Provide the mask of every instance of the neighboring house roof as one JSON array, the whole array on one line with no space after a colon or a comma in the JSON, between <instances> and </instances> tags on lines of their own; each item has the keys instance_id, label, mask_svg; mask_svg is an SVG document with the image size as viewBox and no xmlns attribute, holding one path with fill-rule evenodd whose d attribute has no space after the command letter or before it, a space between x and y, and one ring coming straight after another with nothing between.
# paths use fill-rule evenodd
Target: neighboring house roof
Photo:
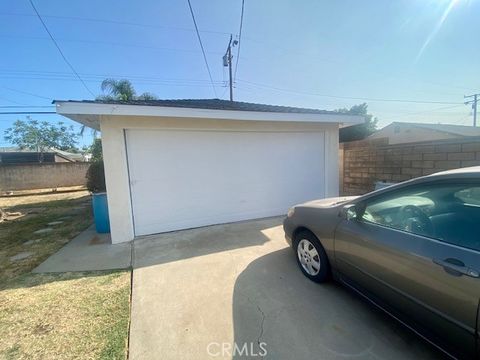
<instances>
[{"instance_id":1,"label":"neighboring house roof","mask_svg":"<svg viewBox=\"0 0 480 360\"><path fill-rule=\"evenodd\" d=\"M52 149L56 154L63 157L74 161L78 161L80 162L85 161L84 155L83 155L80 153L73 153L57 149Z\"/></svg>"},{"instance_id":2,"label":"neighboring house roof","mask_svg":"<svg viewBox=\"0 0 480 360\"><path fill-rule=\"evenodd\" d=\"M45 151L44 150L44 154L54 154L65 159L66 160L74 162L77 161L84 161L84 158L82 154L78 154L65 151L56 149L49 149ZM0 153L12 153L16 154L25 153L37 154L37 151L32 150L27 148L22 149L18 147L0 147Z\"/></svg>"},{"instance_id":3,"label":"neighboring house roof","mask_svg":"<svg viewBox=\"0 0 480 360\"><path fill-rule=\"evenodd\" d=\"M37 152L29 149L22 149L18 147L14 146L2 146L4 147L0 147L0 152L7 153L12 153L29 152L27 153L33 152Z\"/></svg>"},{"instance_id":4,"label":"neighboring house roof","mask_svg":"<svg viewBox=\"0 0 480 360\"><path fill-rule=\"evenodd\" d=\"M381 129L374 134L381 133L384 128L395 126L407 126L421 128L445 133L461 137L474 136L480 136L480 127L457 125L443 124L423 123L401 122L392 122L392 123Z\"/></svg>"},{"instance_id":5,"label":"neighboring house roof","mask_svg":"<svg viewBox=\"0 0 480 360\"><path fill-rule=\"evenodd\" d=\"M196 108L201 109L224 110L249 111L271 112L288 113L328 114L338 114L337 112L324 110L307 108L284 106L262 104L245 102L232 101L219 99L170 99L166 100L141 100L119 101L87 100L78 101L74 100L63 101L61 100L56 100L52 103L61 102L88 103L105 104L130 105L157 106L183 108Z\"/></svg>"}]
</instances>

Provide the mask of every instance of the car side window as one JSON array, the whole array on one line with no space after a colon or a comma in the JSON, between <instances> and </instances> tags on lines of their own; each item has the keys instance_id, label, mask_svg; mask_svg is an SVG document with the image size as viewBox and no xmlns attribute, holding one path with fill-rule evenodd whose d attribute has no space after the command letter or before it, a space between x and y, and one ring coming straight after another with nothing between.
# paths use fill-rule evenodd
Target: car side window
<instances>
[{"instance_id":1,"label":"car side window","mask_svg":"<svg viewBox=\"0 0 480 360\"><path fill-rule=\"evenodd\" d=\"M366 201L364 211L361 217L362 221L368 222L435 239L463 247L480 251L480 235L478 229L478 225L480 221L480 185L464 184L441 184L433 185L416 185L401 190L388 192Z\"/></svg>"},{"instance_id":2,"label":"car side window","mask_svg":"<svg viewBox=\"0 0 480 360\"><path fill-rule=\"evenodd\" d=\"M470 206L480 206L480 186L474 186L476 187L472 187L464 189L463 189L455 193L455 197L462 201L465 205Z\"/></svg>"}]
</instances>

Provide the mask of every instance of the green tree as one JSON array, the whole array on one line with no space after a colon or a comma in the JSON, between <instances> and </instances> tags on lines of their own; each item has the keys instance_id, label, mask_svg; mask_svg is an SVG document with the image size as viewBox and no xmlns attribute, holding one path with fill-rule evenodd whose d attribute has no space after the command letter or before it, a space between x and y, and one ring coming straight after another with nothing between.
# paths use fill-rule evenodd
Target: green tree
<instances>
[{"instance_id":1,"label":"green tree","mask_svg":"<svg viewBox=\"0 0 480 360\"><path fill-rule=\"evenodd\" d=\"M91 159L90 161L94 162L103 160L102 143L100 138L95 138L92 144L88 149L88 153L91 154Z\"/></svg>"},{"instance_id":2,"label":"green tree","mask_svg":"<svg viewBox=\"0 0 480 360\"><path fill-rule=\"evenodd\" d=\"M368 113L368 105L365 103L355 105L348 109L347 108L343 108L335 110L335 112L351 115L359 115L365 117L365 123L355 125L340 129L340 142L346 142L350 141L361 140L367 137L376 131L377 127L378 119L372 115Z\"/></svg>"},{"instance_id":3,"label":"green tree","mask_svg":"<svg viewBox=\"0 0 480 360\"><path fill-rule=\"evenodd\" d=\"M43 162L43 153L47 150L55 149L67 151L76 151L77 140L79 135L74 130L73 126L68 126L61 122L54 124L44 121L41 122L28 117L27 121L21 120L16 120L12 126L4 131L4 139L9 142L16 145L21 149L26 149L33 150L39 153L39 162Z\"/></svg>"},{"instance_id":4,"label":"green tree","mask_svg":"<svg viewBox=\"0 0 480 360\"><path fill-rule=\"evenodd\" d=\"M111 100L120 101L143 100L155 100L156 96L152 93L146 92L136 97L136 92L132 84L129 80L124 79L118 80L109 78L104 80L101 85L101 89L105 94L98 96L96 100Z\"/></svg>"},{"instance_id":5,"label":"green tree","mask_svg":"<svg viewBox=\"0 0 480 360\"><path fill-rule=\"evenodd\" d=\"M156 95L153 94L149 92L145 92L143 93L137 97L136 96L136 100L155 100L157 99Z\"/></svg>"}]
</instances>

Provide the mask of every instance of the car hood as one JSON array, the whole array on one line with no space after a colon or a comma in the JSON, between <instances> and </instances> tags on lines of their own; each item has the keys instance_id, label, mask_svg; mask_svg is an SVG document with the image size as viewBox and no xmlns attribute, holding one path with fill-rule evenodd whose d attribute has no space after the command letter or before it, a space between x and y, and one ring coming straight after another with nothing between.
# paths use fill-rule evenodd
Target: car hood
<instances>
[{"instance_id":1,"label":"car hood","mask_svg":"<svg viewBox=\"0 0 480 360\"><path fill-rule=\"evenodd\" d=\"M359 197L357 196L347 196L345 197L335 197L316 200L311 201L298 205L299 206L309 207L322 208L333 207L347 202L355 199Z\"/></svg>"}]
</instances>

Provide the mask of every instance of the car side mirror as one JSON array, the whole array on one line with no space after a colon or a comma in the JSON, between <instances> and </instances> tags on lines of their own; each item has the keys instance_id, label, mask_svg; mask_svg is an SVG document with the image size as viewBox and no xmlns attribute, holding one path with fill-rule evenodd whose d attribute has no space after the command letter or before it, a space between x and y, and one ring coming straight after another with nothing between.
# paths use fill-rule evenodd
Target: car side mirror
<instances>
[{"instance_id":1,"label":"car side mirror","mask_svg":"<svg viewBox=\"0 0 480 360\"><path fill-rule=\"evenodd\" d=\"M355 220L358 218L358 213L357 208L355 204L349 204L345 206L344 206L342 210L343 215L344 219L348 221Z\"/></svg>"}]
</instances>

